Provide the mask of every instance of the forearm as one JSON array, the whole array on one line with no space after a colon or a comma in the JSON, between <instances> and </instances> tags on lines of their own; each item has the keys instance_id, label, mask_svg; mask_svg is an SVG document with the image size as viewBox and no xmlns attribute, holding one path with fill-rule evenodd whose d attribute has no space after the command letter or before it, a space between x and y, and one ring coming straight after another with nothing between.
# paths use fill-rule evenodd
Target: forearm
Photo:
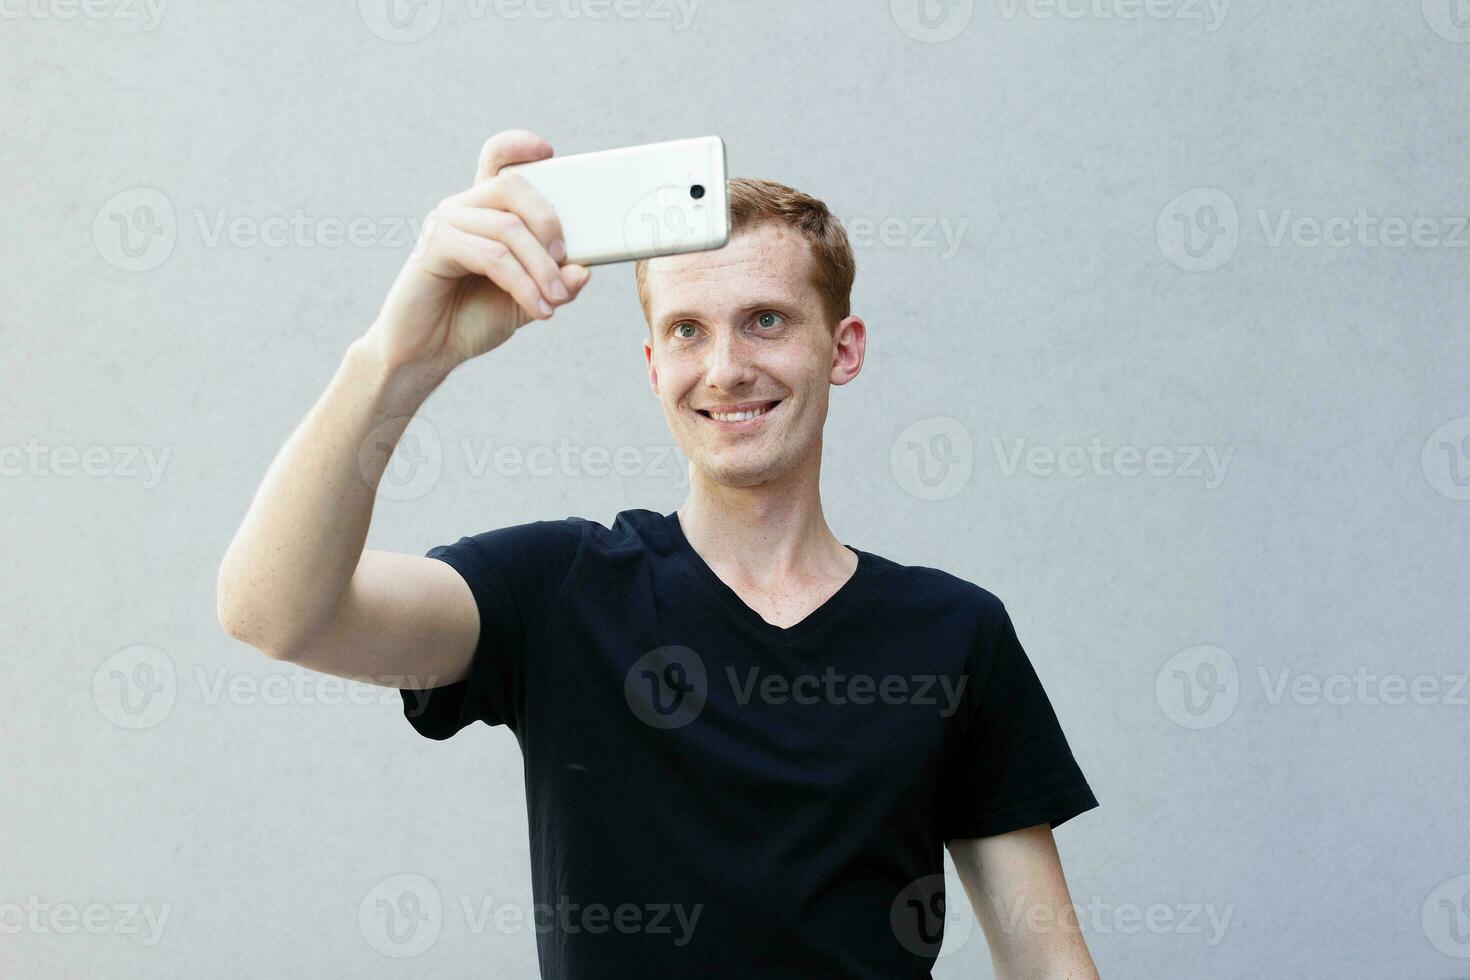
<instances>
[{"instance_id":1,"label":"forearm","mask_svg":"<svg viewBox=\"0 0 1470 980\"><path fill-rule=\"evenodd\" d=\"M1031 968L1013 966L1004 968L998 963L994 964L994 975L997 980L1101 980L1090 955L1084 950L1079 955L1065 956L1052 961L1049 965Z\"/></svg>"},{"instance_id":2,"label":"forearm","mask_svg":"<svg viewBox=\"0 0 1470 980\"><path fill-rule=\"evenodd\" d=\"M273 460L220 566L218 584L218 611L221 624L233 636L274 656L287 656L332 620L362 555L378 484L405 426L444 376L442 368L388 369L372 343L363 338L351 343L328 387Z\"/></svg>"},{"instance_id":3,"label":"forearm","mask_svg":"<svg viewBox=\"0 0 1470 980\"><path fill-rule=\"evenodd\" d=\"M1076 906L1072 903L1051 828L1046 823L984 838L950 840L948 845L955 867L986 937L996 980L1098 980L1098 974L1080 928Z\"/></svg>"},{"instance_id":4,"label":"forearm","mask_svg":"<svg viewBox=\"0 0 1470 980\"><path fill-rule=\"evenodd\" d=\"M1024 914L1003 924L998 913L982 920L989 942L996 980L1099 980L1097 970L1080 930L1073 906L1044 903L1023 906Z\"/></svg>"}]
</instances>

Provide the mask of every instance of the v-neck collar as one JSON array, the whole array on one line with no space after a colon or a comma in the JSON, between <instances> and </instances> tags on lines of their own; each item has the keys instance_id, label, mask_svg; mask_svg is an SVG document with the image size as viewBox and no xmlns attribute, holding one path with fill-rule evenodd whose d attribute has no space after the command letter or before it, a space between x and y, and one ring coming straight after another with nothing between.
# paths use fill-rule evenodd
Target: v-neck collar
<instances>
[{"instance_id":1,"label":"v-neck collar","mask_svg":"<svg viewBox=\"0 0 1470 980\"><path fill-rule=\"evenodd\" d=\"M857 555L858 563L852 575L824 602L796 624L782 628L766 621L740 598L739 594L721 579L690 544L675 511L664 516L669 535L676 551L706 583L721 602L750 627L767 638L781 642L793 642L811 635L845 606L866 582L872 567L871 555L849 545L843 545Z\"/></svg>"}]
</instances>

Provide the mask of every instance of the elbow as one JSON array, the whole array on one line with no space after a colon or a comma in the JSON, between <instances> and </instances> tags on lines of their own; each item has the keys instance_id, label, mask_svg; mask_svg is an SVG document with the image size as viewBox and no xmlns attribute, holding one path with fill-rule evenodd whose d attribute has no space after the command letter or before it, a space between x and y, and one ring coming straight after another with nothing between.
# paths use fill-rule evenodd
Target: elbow
<instances>
[{"instance_id":1,"label":"elbow","mask_svg":"<svg viewBox=\"0 0 1470 980\"><path fill-rule=\"evenodd\" d=\"M287 647L271 640L253 625L256 621L247 614L243 614L234 607L221 603L217 611L218 619L223 632L232 639L250 646L271 659L281 661L288 661L292 659Z\"/></svg>"},{"instance_id":2,"label":"elbow","mask_svg":"<svg viewBox=\"0 0 1470 980\"><path fill-rule=\"evenodd\" d=\"M281 661L291 661L290 647L270 635L269 631L263 628L265 620L255 612L226 574L226 570L222 566L217 584L216 609L217 620L223 632L232 639L250 646L271 659Z\"/></svg>"}]
</instances>

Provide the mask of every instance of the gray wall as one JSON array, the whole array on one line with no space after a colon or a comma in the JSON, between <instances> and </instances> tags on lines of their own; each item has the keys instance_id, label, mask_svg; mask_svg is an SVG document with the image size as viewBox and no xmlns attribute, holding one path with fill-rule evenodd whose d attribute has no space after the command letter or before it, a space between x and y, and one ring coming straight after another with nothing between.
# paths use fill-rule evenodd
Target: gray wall
<instances>
[{"instance_id":1,"label":"gray wall","mask_svg":"<svg viewBox=\"0 0 1470 980\"><path fill-rule=\"evenodd\" d=\"M716 132L727 140L732 173L776 178L821 196L850 226L860 260L854 305L871 330L864 374L834 395L824 475L828 520L844 543L971 578L1004 598L1103 806L1056 832L1082 926L1105 978L1470 976L1465 563L1470 513L1465 108L1470 102L1470 12L1448 0L1303 2L1176 0L956 0L926 27L912 0L800 3L431 0L400 25L379 2L66 6L68 0L7 0L1 9L0 351L3 355L4 817L0 819L0 956L12 976L534 976L534 934L498 919L531 903L521 762L511 733L477 726L442 744L414 735L393 692L346 685L272 662L221 634L213 608L217 563L268 463L371 317L412 243L405 226L470 179L482 139L505 127L535 128L564 153ZM378 506L369 545L414 553L488 527L575 514L610 524L619 509L678 507L686 484L644 372L631 266L600 267L579 303L457 374L425 407L426 431ZM956 919L936 977L989 976L984 940L955 892ZM437 895L443 910L404 944L374 923L376 900ZM493 455L502 446L552 451L577 446L539 476ZM590 448L628 449L630 472L589 475Z\"/></svg>"}]
</instances>

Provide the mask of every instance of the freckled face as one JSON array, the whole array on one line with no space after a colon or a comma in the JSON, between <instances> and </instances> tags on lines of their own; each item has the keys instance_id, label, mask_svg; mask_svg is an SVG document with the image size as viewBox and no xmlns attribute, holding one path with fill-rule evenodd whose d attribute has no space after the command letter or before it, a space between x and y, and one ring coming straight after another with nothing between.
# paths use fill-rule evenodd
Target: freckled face
<instances>
[{"instance_id":1,"label":"freckled face","mask_svg":"<svg viewBox=\"0 0 1470 980\"><path fill-rule=\"evenodd\" d=\"M820 296L812 284L812 257L808 243L795 231L769 221L734 235L722 249L651 259L645 273L652 338L644 342L651 384L664 410L672 434L693 465L723 486L763 485L801 465L820 446L834 364L834 343Z\"/></svg>"}]
</instances>

